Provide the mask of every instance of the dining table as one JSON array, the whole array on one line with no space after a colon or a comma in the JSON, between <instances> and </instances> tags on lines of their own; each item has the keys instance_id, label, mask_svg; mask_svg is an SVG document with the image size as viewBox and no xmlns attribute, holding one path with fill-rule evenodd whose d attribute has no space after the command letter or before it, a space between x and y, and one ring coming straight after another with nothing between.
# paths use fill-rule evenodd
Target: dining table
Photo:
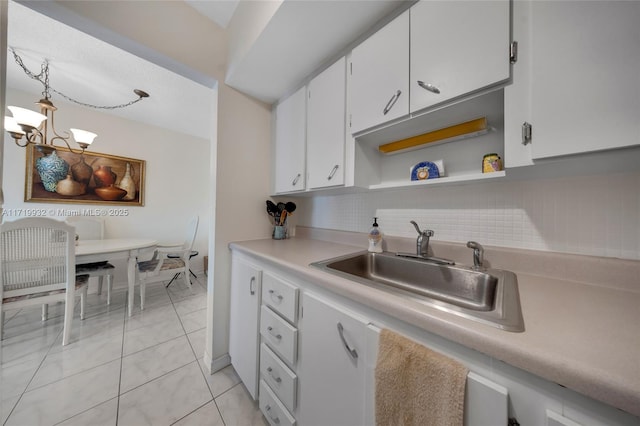
<instances>
[{"instance_id":1,"label":"dining table","mask_svg":"<svg viewBox=\"0 0 640 426\"><path fill-rule=\"evenodd\" d=\"M134 292L136 277L136 264L138 256L147 256L153 253L158 243L156 240L143 238L110 238L98 240L79 240L76 245L75 252L75 260L76 264L82 264L98 262L107 262L122 259L126 260L127 264L128 298L128 315L131 317L134 303Z\"/></svg>"}]
</instances>

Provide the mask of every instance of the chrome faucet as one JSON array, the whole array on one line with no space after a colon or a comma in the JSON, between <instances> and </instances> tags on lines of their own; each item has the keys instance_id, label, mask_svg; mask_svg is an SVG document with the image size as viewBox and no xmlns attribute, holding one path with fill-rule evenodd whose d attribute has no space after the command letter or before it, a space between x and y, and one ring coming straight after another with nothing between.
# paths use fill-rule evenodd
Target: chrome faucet
<instances>
[{"instance_id":1,"label":"chrome faucet","mask_svg":"<svg viewBox=\"0 0 640 426\"><path fill-rule=\"evenodd\" d=\"M474 241L470 241L467 243L467 247L473 249L473 255L474 269L479 270L485 269L483 264L484 262L483 256L484 258L484 249L482 245Z\"/></svg>"},{"instance_id":2,"label":"chrome faucet","mask_svg":"<svg viewBox=\"0 0 640 426\"><path fill-rule=\"evenodd\" d=\"M434 231L425 229L421 231L419 227L415 221L411 220L410 223L414 225L415 228L419 235L416 242L416 255L422 257L426 257L428 254L429 238L434 235Z\"/></svg>"}]
</instances>

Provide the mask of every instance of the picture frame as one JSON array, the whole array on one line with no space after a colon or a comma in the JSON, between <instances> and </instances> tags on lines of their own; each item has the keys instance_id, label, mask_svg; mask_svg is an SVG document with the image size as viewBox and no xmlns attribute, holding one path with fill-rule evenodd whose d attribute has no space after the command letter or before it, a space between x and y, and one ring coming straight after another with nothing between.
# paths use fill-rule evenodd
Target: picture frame
<instances>
[{"instance_id":1,"label":"picture frame","mask_svg":"<svg viewBox=\"0 0 640 426\"><path fill-rule=\"evenodd\" d=\"M145 161L126 157L87 151L73 150L64 147L30 144L27 148L25 188L25 202L93 204L131 206L144 206Z\"/></svg>"}]
</instances>

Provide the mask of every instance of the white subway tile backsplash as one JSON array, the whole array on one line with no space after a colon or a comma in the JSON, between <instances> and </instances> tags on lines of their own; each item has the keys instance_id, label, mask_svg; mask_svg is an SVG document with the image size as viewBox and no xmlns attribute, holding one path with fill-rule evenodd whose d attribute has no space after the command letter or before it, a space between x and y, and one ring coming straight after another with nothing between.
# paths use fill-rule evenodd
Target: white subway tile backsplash
<instances>
[{"instance_id":1,"label":"white subway tile backsplash","mask_svg":"<svg viewBox=\"0 0 640 426\"><path fill-rule=\"evenodd\" d=\"M490 245L633 259L640 259L640 173L482 183L451 186L416 188L389 191L313 197L299 207L297 223L304 226L360 232L368 232L373 216L377 216L383 232L392 236L413 237L417 234L409 221L414 220L423 228L434 229L434 240L457 242L473 240Z\"/></svg>"}]
</instances>

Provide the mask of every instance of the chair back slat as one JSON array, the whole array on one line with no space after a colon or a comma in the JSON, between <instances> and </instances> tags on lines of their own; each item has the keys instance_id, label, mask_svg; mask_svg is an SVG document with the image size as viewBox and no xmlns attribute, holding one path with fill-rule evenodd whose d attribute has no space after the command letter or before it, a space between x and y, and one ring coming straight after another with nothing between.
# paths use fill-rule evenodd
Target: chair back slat
<instances>
[{"instance_id":1,"label":"chair back slat","mask_svg":"<svg viewBox=\"0 0 640 426\"><path fill-rule=\"evenodd\" d=\"M185 240L183 247L184 250L191 250L193 247L197 233L199 222L199 216L194 216L190 221L188 225Z\"/></svg>"},{"instance_id":2,"label":"chair back slat","mask_svg":"<svg viewBox=\"0 0 640 426\"><path fill-rule=\"evenodd\" d=\"M0 235L0 277L3 289L3 298L43 291L49 291L66 288L70 273L76 273L69 270L74 261L70 256L74 253L70 249L72 228L65 224L51 219L37 219L46 222L16 221L24 224L4 223ZM51 229L52 224L57 228Z\"/></svg>"}]
</instances>

